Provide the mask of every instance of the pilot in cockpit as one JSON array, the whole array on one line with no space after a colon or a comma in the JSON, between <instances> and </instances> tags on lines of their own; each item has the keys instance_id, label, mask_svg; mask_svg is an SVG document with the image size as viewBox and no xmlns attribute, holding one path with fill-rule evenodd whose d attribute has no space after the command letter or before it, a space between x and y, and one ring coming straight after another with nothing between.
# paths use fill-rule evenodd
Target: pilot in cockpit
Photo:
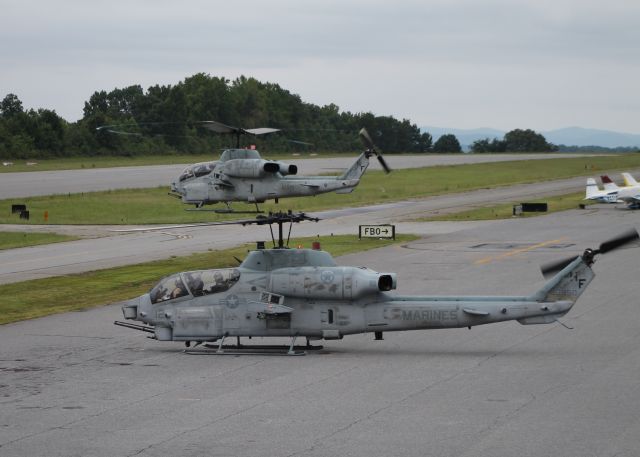
<instances>
[{"instance_id":1,"label":"pilot in cockpit","mask_svg":"<svg viewBox=\"0 0 640 457\"><path fill-rule=\"evenodd\" d=\"M215 284L213 284L209 290L209 293L214 293L226 290L228 287L223 277L222 273L217 271L218 272L215 272L213 276L214 278Z\"/></svg>"},{"instance_id":2,"label":"pilot in cockpit","mask_svg":"<svg viewBox=\"0 0 640 457\"><path fill-rule=\"evenodd\" d=\"M187 276L187 283L189 288L194 296L199 296L203 295L203 291L204 283L199 275L193 273L189 273Z\"/></svg>"}]
</instances>

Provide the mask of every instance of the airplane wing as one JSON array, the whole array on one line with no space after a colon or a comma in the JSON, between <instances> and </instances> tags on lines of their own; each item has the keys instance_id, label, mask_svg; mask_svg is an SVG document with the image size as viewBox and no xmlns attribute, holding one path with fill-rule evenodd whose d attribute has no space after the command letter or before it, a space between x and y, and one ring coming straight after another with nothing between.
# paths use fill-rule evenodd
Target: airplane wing
<instances>
[{"instance_id":1,"label":"airplane wing","mask_svg":"<svg viewBox=\"0 0 640 457\"><path fill-rule=\"evenodd\" d=\"M640 204L640 194L634 194L636 195L628 196L624 197L623 200L624 201L627 203L628 203L636 205Z\"/></svg>"}]
</instances>

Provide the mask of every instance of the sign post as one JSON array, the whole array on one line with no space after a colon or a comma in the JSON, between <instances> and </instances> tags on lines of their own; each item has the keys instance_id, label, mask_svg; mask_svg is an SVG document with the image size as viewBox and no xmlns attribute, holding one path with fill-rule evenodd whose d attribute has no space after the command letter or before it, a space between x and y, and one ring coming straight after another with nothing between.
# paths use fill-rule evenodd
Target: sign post
<instances>
[{"instance_id":1,"label":"sign post","mask_svg":"<svg viewBox=\"0 0 640 457\"><path fill-rule=\"evenodd\" d=\"M395 239L395 225L387 224L380 225L359 225L359 239L366 238L376 238Z\"/></svg>"}]
</instances>

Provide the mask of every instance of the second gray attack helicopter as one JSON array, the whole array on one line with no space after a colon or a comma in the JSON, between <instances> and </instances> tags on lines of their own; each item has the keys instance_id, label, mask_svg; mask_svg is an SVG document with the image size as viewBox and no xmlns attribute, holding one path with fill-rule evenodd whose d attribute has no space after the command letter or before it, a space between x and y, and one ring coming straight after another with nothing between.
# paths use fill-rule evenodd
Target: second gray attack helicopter
<instances>
[{"instance_id":1,"label":"second gray attack helicopter","mask_svg":"<svg viewBox=\"0 0 640 457\"><path fill-rule=\"evenodd\" d=\"M240 347L240 337L290 337L292 342L284 354L300 354L295 345L296 337L306 337L308 349L317 347L308 345L311 340L336 340L348 335L369 332L374 333L376 341L382 339L383 332L426 329L467 327L512 320L524 325L554 323L568 312L595 276L591 268L596 256L638 239L638 233L633 230L603 244L597 249L587 249L580 255L543 267L543 274L552 278L541 288L530 296L409 296L390 293L397 287L396 273L377 272L363 267L338 266L329 253L319 250L285 248L282 235L282 223L313 219L303 214L278 214L257 219L251 223L279 225L279 240L276 249L266 249L262 246L255 250L236 268L191 271L176 273L161 280L146 294L128 301L122 307L124 318L143 323L115 322L119 325L151 333L151 338L161 341L183 341L189 347L191 343L218 342L209 353L222 354L250 349L254 353L274 347L252 346ZM223 343L227 337L237 337L237 348L224 347Z\"/></svg>"},{"instance_id":2,"label":"second gray attack helicopter","mask_svg":"<svg viewBox=\"0 0 640 457\"><path fill-rule=\"evenodd\" d=\"M239 139L242 134L258 135L272 133L279 130L270 128L244 129L210 121L200 123L200 125L216 132L236 135L237 139L236 148L224 150L219 161L197 163L187 167L171 185L171 195L180 198L183 203L195 205L198 209L206 205L224 203L226 208L213 210L217 212L260 212L258 204L272 199L277 203L280 198L311 196L329 192L350 193L355 189L368 166L370 157L375 155L385 172L389 174L390 170L383 157L376 149L368 133L364 128L358 134L366 148L343 174L336 176L297 176L298 166L284 162L263 159L257 150L239 149ZM256 211L233 211L230 206L230 202L242 202L255 204Z\"/></svg>"}]
</instances>

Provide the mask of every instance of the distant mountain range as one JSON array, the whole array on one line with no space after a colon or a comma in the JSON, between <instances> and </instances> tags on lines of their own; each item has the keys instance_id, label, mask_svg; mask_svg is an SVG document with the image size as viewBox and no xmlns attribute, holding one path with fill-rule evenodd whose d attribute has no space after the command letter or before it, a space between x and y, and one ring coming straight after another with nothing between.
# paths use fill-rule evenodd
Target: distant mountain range
<instances>
[{"instance_id":1,"label":"distant mountain range","mask_svg":"<svg viewBox=\"0 0 640 457\"><path fill-rule=\"evenodd\" d=\"M623 147L640 147L640 134L634 134L611 131L607 130L589 129L578 127L568 127L555 130L539 132L550 142L557 145L576 146L598 146L610 148ZM500 130L488 128L468 129L452 129L425 126L421 127L421 131L430 133L435 141L443 134L454 134L458 139L461 144L466 149L476 140L487 138L491 139L495 138L502 139L506 132Z\"/></svg>"}]
</instances>

